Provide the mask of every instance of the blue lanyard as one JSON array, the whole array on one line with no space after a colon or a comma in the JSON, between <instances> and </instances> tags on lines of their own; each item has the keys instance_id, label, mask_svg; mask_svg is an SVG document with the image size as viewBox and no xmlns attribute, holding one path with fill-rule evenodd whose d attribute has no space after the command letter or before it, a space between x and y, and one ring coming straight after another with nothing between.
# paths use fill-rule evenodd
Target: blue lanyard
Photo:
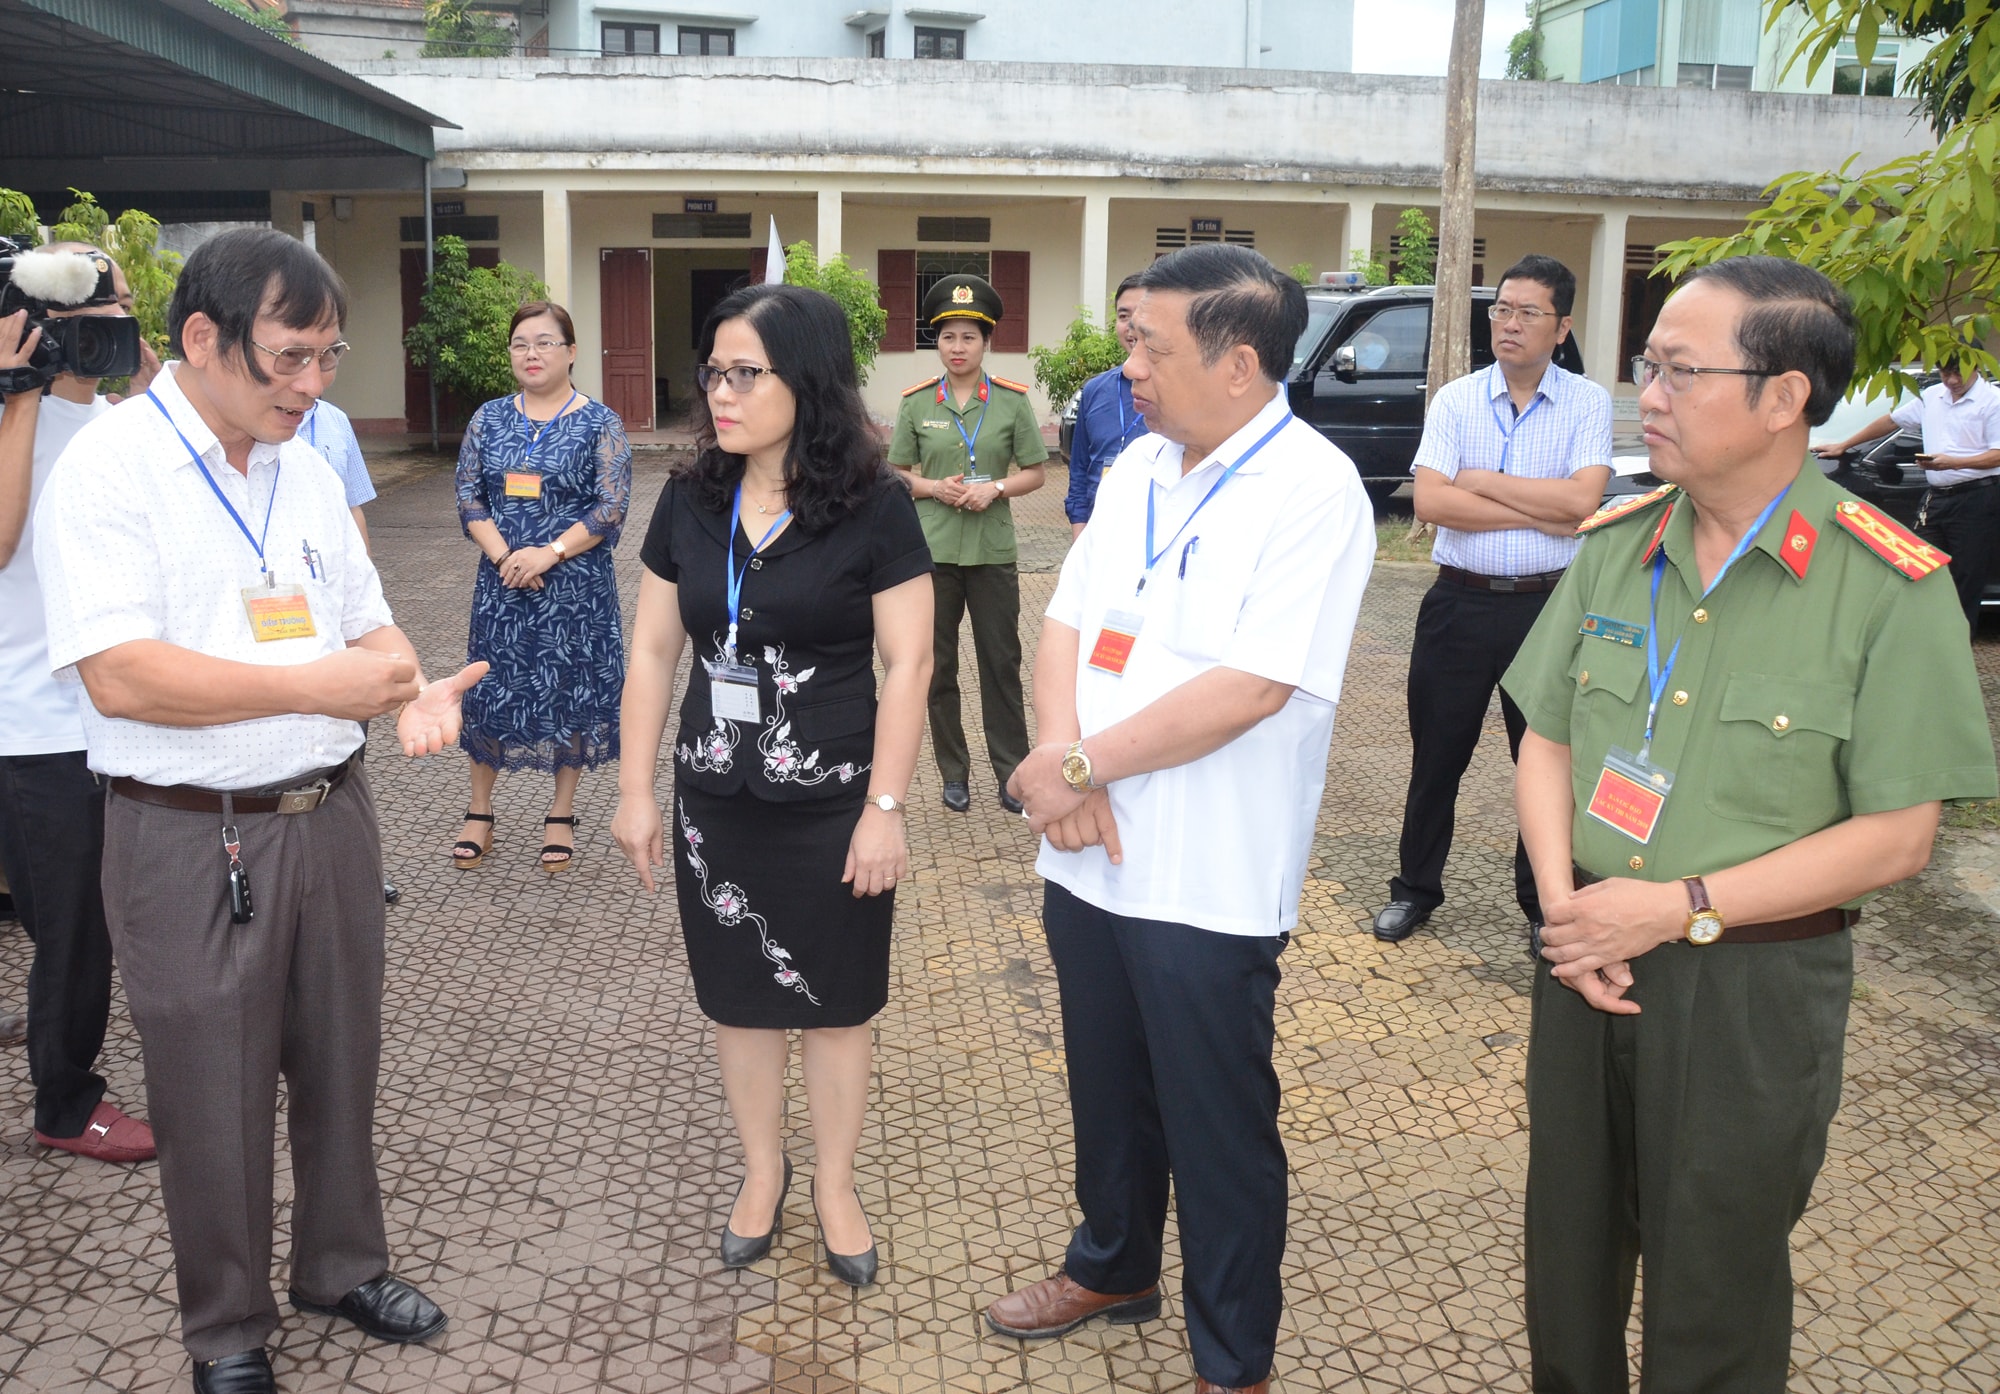
<instances>
[{"instance_id":1,"label":"blue lanyard","mask_svg":"<svg viewBox=\"0 0 2000 1394\"><path fill-rule=\"evenodd\" d=\"M968 471L977 472L975 444L990 402L990 380L982 376L982 386L986 387L988 395L982 398L979 415L970 434L966 432L956 402L950 403L952 419L966 448L968 456ZM949 396L949 386L947 382L946 391Z\"/></svg>"},{"instance_id":2,"label":"blue lanyard","mask_svg":"<svg viewBox=\"0 0 2000 1394\"><path fill-rule=\"evenodd\" d=\"M1239 470L1295 418L1288 410L1279 421L1223 472L1164 546L1156 551L1154 547L1157 486L1149 481L1145 552L1146 558L1145 568L1134 594L1143 592L1151 571L1160 559L1166 554L1205 506Z\"/></svg>"},{"instance_id":3,"label":"blue lanyard","mask_svg":"<svg viewBox=\"0 0 2000 1394\"><path fill-rule=\"evenodd\" d=\"M562 409L546 422L540 423L540 428L533 433L529 445L520 462L524 467L532 458L540 440L550 427L565 414L577 398L578 394L573 388L570 398L566 400ZM533 425L533 419L528 417L525 411L525 394L521 394L516 408L527 422Z\"/></svg>"},{"instance_id":4,"label":"blue lanyard","mask_svg":"<svg viewBox=\"0 0 2000 1394\"><path fill-rule=\"evenodd\" d=\"M275 462L273 481L262 536L253 535L208 470L201 456L175 422L165 406L149 388L146 394L182 441L205 481L255 551L259 561L260 569L268 582L272 577L265 561L265 540L275 509L275 496L281 472L282 460Z\"/></svg>"},{"instance_id":5,"label":"blue lanyard","mask_svg":"<svg viewBox=\"0 0 2000 1394\"><path fill-rule=\"evenodd\" d=\"M1644 738L1640 755L1642 760L1647 757L1654 731L1658 703L1670 679L1685 635L1677 639L1663 668L1659 662L1657 645L1658 617L1658 598L1666 565L1665 551L1663 546L1656 553L1653 561L1649 607L1649 623L1646 642L1650 695ZM1736 545L1712 581L1703 591L1702 599L1713 593L1736 562L1747 553L1757 536L1770 520L1789 491L1789 486L1769 503Z\"/></svg>"},{"instance_id":6,"label":"blue lanyard","mask_svg":"<svg viewBox=\"0 0 2000 1394\"><path fill-rule=\"evenodd\" d=\"M774 535L792 515L790 508L781 514L761 540L756 543L740 569L733 565L734 548L739 527L743 485L738 481L732 509L729 545L725 552L725 578L729 625L725 648L728 661L735 662L741 590L750 565Z\"/></svg>"},{"instance_id":7,"label":"blue lanyard","mask_svg":"<svg viewBox=\"0 0 2000 1394\"><path fill-rule=\"evenodd\" d=\"M1114 402L1118 411L1120 423L1120 430L1117 449L1113 453L1114 458L1126 445L1130 444L1130 422L1128 418L1127 409L1130 393L1129 381L1121 376L1120 381L1113 386ZM1133 413L1139 424L1144 426L1144 418Z\"/></svg>"},{"instance_id":8,"label":"blue lanyard","mask_svg":"<svg viewBox=\"0 0 2000 1394\"><path fill-rule=\"evenodd\" d=\"M1516 416L1510 428L1502 419L1497 404L1497 397L1489 393L1489 404L1495 422L1503 437L1503 448L1499 469L1502 474L1506 471L1514 435L1547 399L1539 393L1527 409ZM1488 372L1498 374L1497 365Z\"/></svg>"}]
</instances>

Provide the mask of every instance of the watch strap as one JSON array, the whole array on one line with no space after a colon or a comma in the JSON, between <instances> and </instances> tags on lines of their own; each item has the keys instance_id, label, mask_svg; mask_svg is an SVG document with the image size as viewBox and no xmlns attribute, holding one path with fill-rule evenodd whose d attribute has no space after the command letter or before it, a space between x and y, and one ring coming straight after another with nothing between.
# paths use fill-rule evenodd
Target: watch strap
<instances>
[{"instance_id":1,"label":"watch strap","mask_svg":"<svg viewBox=\"0 0 2000 1394\"><path fill-rule=\"evenodd\" d=\"M1688 895L1692 913L1713 912L1714 907L1704 882L1699 875L1681 878Z\"/></svg>"}]
</instances>

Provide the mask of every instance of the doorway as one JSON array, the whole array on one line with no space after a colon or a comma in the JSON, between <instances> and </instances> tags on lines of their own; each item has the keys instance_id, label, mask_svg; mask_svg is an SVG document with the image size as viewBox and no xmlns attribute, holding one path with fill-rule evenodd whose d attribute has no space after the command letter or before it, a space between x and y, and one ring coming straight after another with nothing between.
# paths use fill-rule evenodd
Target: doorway
<instances>
[{"instance_id":1,"label":"doorway","mask_svg":"<svg viewBox=\"0 0 2000 1394\"><path fill-rule=\"evenodd\" d=\"M663 427L681 425L692 398L696 339L710 311L725 296L751 280L751 249L738 247L654 250L654 300L655 384L658 418Z\"/></svg>"}]
</instances>

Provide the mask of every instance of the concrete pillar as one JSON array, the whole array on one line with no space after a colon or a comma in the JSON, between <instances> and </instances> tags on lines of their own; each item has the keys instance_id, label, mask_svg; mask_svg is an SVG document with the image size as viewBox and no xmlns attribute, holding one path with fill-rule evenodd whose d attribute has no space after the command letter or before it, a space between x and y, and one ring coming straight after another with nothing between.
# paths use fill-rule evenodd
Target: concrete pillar
<instances>
[{"instance_id":1,"label":"concrete pillar","mask_svg":"<svg viewBox=\"0 0 2000 1394\"><path fill-rule=\"evenodd\" d=\"M572 247L571 212L567 190L559 187L543 189L543 280L548 285L550 299L571 309L572 265Z\"/></svg>"},{"instance_id":2,"label":"concrete pillar","mask_svg":"<svg viewBox=\"0 0 2000 1394\"><path fill-rule=\"evenodd\" d=\"M1110 286L1108 274L1109 239L1109 195L1105 193L1087 193L1083 200L1078 304L1088 309L1094 322L1101 327L1108 324Z\"/></svg>"},{"instance_id":3,"label":"concrete pillar","mask_svg":"<svg viewBox=\"0 0 2000 1394\"><path fill-rule=\"evenodd\" d=\"M1658 86L1671 88L1678 86L1678 69L1682 44L1682 29L1685 5L1684 0L1669 0L1661 8L1657 37L1657 49L1655 59L1655 81Z\"/></svg>"},{"instance_id":4,"label":"concrete pillar","mask_svg":"<svg viewBox=\"0 0 2000 1394\"><path fill-rule=\"evenodd\" d=\"M1620 350L1627 215L1622 212L1607 212L1599 217L1592 239L1587 298L1580 326L1587 376L1609 390L1618 383L1618 358Z\"/></svg>"},{"instance_id":5,"label":"concrete pillar","mask_svg":"<svg viewBox=\"0 0 2000 1394\"><path fill-rule=\"evenodd\" d=\"M821 188L817 193L817 226L814 246L817 257L823 264L842 251L843 192L838 188Z\"/></svg>"},{"instance_id":6,"label":"concrete pillar","mask_svg":"<svg viewBox=\"0 0 2000 1394\"><path fill-rule=\"evenodd\" d=\"M1346 270L1350 267L1353 252L1360 251L1365 254L1370 251L1376 203L1374 198L1357 198L1349 199L1339 263L1335 269Z\"/></svg>"}]
</instances>

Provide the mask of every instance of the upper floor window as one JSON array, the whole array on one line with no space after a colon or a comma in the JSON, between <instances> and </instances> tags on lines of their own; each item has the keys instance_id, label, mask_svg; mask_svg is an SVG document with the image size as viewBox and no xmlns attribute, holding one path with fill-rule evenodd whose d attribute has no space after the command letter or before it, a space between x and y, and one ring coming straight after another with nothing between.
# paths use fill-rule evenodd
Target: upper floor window
<instances>
[{"instance_id":1,"label":"upper floor window","mask_svg":"<svg viewBox=\"0 0 2000 1394\"><path fill-rule=\"evenodd\" d=\"M658 25L619 23L605 23L601 25L603 54L608 55L657 54L659 50L660 29Z\"/></svg>"},{"instance_id":2,"label":"upper floor window","mask_svg":"<svg viewBox=\"0 0 2000 1394\"><path fill-rule=\"evenodd\" d=\"M1864 66L1859 62L1856 45L1851 41L1840 43L1836 49L1832 89L1835 94L1856 95L1893 96L1895 92L1898 47L1895 43L1877 42L1871 62Z\"/></svg>"},{"instance_id":3,"label":"upper floor window","mask_svg":"<svg viewBox=\"0 0 2000 1394\"><path fill-rule=\"evenodd\" d=\"M886 58L886 30L879 29L869 33L866 37L867 47L867 56L871 58Z\"/></svg>"},{"instance_id":4,"label":"upper floor window","mask_svg":"<svg viewBox=\"0 0 2000 1394\"><path fill-rule=\"evenodd\" d=\"M682 56L734 56L734 30L729 28L707 28L687 26L680 26L678 32L678 53Z\"/></svg>"},{"instance_id":5,"label":"upper floor window","mask_svg":"<svg viewBox=\"0 0 2000 1394\"><path fill-rule=\"evenodd\" d=\"M914 56L918 59L944 59L959 60L965 58L965 30L921 27L915 29L915 47Z\"/></svg>"}]
</instances>

